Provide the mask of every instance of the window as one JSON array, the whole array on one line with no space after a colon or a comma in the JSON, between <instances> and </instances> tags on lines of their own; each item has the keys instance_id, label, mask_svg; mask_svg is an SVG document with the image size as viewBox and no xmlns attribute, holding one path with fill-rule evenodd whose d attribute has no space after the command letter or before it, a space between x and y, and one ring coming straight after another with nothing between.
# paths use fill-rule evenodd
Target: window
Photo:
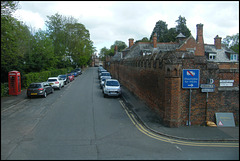
<instances>
[{"instance_id":1,"label":"window","mask_svg":"<svg viewBox=\"0 0 240 161\"><path fill-rule=\"evenodd\" d=\"M209 60L213 60L216 59L216 54L209 54Z\"/></svg>"},{"instance_id":2,"label":"window","mask_svg":"<svg viewBox=\"0 0 240 161\"><path fill-rule=\"evenodd\" d=\"M230 60L235 61L239 60L238 59L238 54L231 54L230 56Z\"/></svg>"}]
</instances>

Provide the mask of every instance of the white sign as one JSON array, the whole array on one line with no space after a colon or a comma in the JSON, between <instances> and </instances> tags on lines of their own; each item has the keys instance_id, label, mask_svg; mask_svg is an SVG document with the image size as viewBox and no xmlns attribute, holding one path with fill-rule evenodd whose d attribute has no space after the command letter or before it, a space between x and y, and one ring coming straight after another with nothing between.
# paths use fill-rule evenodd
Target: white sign
<instances>
[{"instance_id":1,"label":"white sign","mask_svg":"<svg viewBox=\"0 0 240 161\"><path fill-rule=\"evenodd\" d=\"M220 80L220 83L233 83L235 81L233 80Z\"/></svg>"},{"instance_id":2,"label":"white sign","mask_svg":"<svg viewBox=\"0 0 240 161\"><path fill-rule=\"evenodd\" d=\"M233 86L234 80L220 80L220 86Z\"/></svg>"},{"instance_id":3,"label":"white sign","mask_svg":"<svg viewBox=\"0 0 240 161\"><path fill-rule=\"evenodd\" d=\"M233 86L233 83L220 83L220 86Z\"/></svg>"}]
</instances>

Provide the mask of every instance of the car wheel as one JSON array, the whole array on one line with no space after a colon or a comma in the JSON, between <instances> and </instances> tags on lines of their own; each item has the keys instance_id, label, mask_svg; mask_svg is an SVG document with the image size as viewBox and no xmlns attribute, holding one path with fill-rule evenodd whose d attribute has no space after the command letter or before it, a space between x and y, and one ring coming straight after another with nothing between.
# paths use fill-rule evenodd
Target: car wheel
<instances>
[{"instance_id":1,"label":"car wheel","mask_svg":"<svg viewBox=\"0 0 240 161\"><path fill-rule=\"evenodd\" d=\"M61 85L59 85L59 90L61 90Z\"/></svg>"},{"instance_id":2,"label":"car wheel","mask_svg":"<svg viewBox=\"0 0 240 161\"><path fill-rule=\"evenodd\" d=\"M46 90L44 93L44 98L48 97L47 96Z\"/></svg>"},{"instance_id":3,"label":"car wheel","mask_svg":"<svg viewBox=\"0 0 240 161\"><path fill-rule=\"evenodd\" d=\"M108 97L106 96L108 95L104 94L104 98Z\"/></svg>"},{"instance_id":4,"label":"car wheel","mask_svg":"<svg viewBox=\"0 0 240 161\"><path fill-rule=\"evenodd\" d=\"M54 89L52 87L51 93L55 92L54 91Z\"/></svg>"}]
</instances>

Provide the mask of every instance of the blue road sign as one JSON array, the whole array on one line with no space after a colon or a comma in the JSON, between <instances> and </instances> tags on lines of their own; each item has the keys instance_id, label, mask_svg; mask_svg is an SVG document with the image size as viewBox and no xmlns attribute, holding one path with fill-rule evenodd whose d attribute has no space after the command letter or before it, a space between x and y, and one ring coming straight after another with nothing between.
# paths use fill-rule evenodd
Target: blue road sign
<instances>
[{"instance_id":1,"label":"blue road sign","mask_svg":"<svg viewBox=\"0 0 240 161\"><path fill-rule=\"evenodd\" d=\"M198 69L183 69L182 80L182 88L189 88L187 89L195 88L199 88L200 76L200 70Z\"/></svg>"}]
</instances>

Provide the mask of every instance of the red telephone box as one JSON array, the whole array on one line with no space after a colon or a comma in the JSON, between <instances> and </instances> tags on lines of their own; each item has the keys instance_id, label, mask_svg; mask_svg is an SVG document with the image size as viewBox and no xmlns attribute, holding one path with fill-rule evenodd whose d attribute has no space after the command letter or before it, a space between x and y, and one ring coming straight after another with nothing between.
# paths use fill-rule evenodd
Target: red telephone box
<instances>
[{"instance_id":1,"label":"red telephone box","mask_svg":"<svg viewBox=\"0 0 240 161\"><path fill-rule=\"evenodd\" d=\"M18 71L10 71L8 74L8 83L9 91L9 95L17 95L21 94L21 81L20 72Z\"/></svg>"}]
</instances>

